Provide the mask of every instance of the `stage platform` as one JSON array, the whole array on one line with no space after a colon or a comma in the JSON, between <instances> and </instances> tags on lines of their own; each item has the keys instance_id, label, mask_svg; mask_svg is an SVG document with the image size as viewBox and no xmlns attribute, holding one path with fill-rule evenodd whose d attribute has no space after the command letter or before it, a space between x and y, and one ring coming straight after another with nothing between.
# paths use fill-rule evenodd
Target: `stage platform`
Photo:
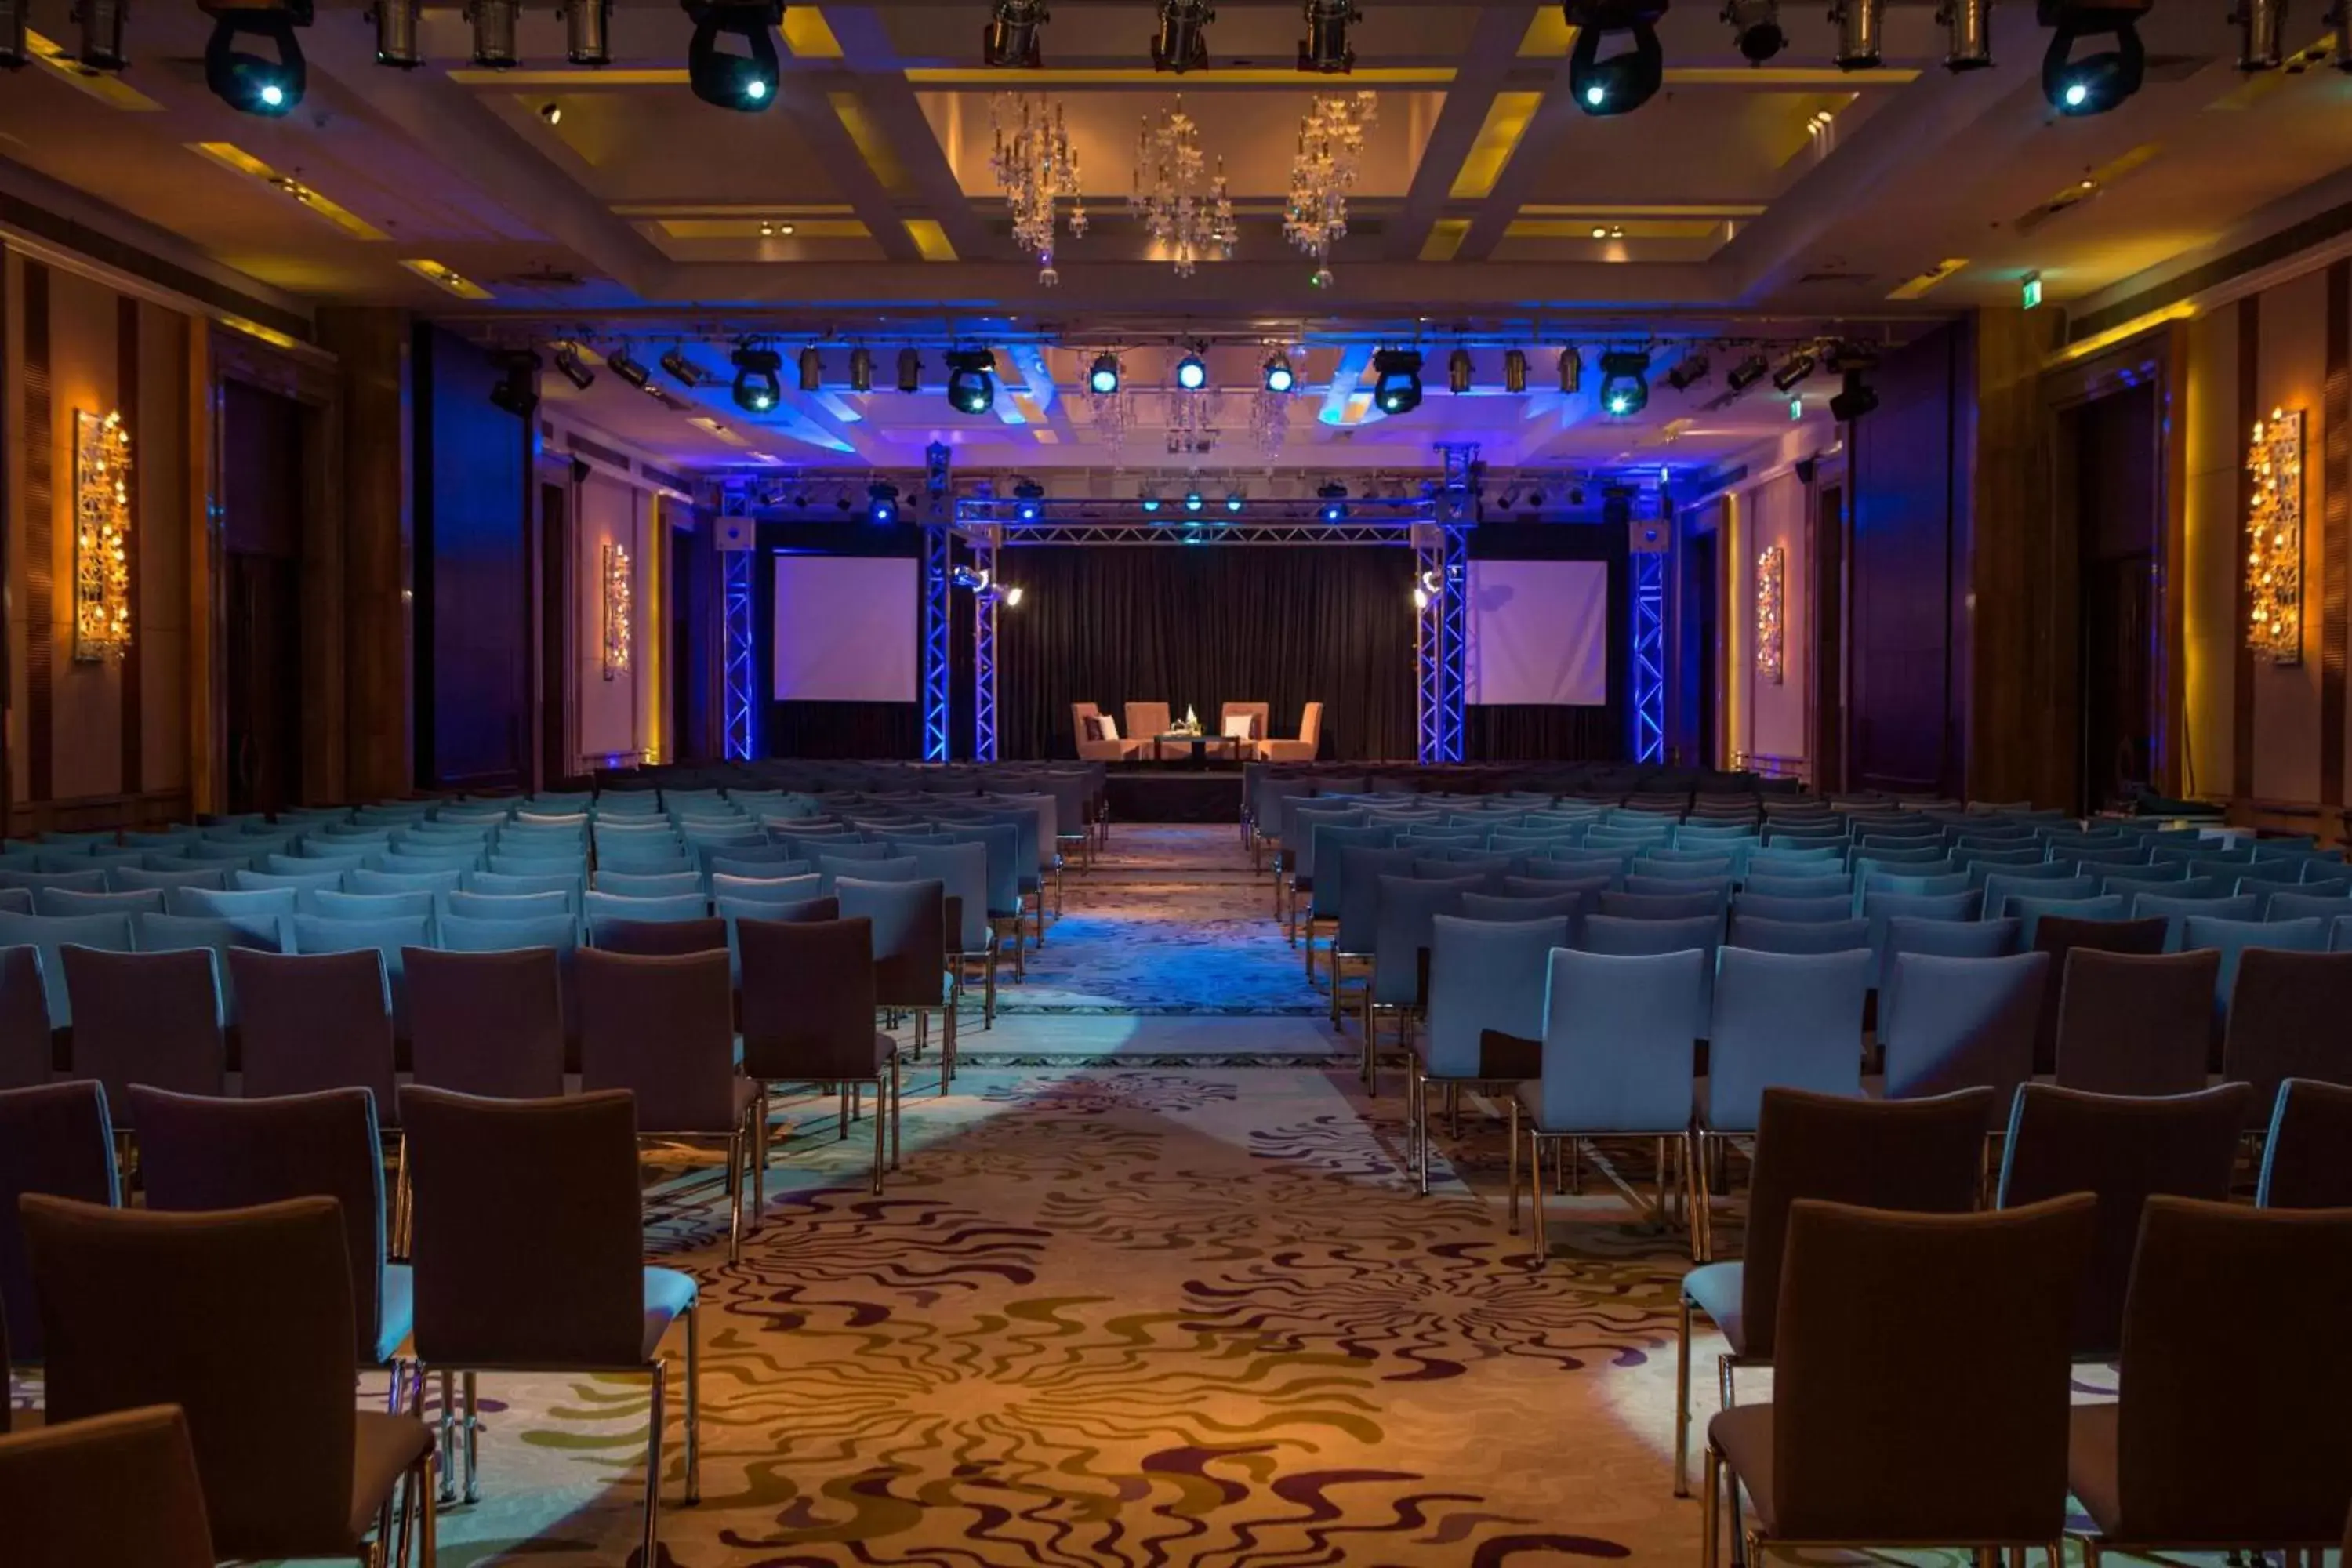
<instances>
[{"instance_id":1,"label":"stage platform","mask_svg":"<svg viewBox=\"0 0 2352 1568\"><path fill-rule=\"evenodd\" d=\"M1110 767L1107 773L1106 792L1114 823L1213 823L1229 825L1238 822L1243 795L1243 773L1237 769L1195 770L1176 766Z\"/></svg>"}]
</instances>

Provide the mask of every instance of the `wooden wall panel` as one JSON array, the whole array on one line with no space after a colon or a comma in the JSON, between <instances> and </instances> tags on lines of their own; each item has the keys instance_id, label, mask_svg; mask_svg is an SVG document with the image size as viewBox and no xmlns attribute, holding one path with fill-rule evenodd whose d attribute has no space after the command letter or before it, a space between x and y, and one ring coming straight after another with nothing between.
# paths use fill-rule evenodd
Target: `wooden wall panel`
<instances>
[{"instance_id":1,"label":"wooden wall panel","mask_svg":"<svg viewBox=\"0 0 2352 1568\"><path fill-rule=\"evenodd\" d=\"M21 504L23 578L26 589L25 645L26 688L25 727L26 779L22 798L30 803L47 802L53 793L53 679L55 672L55 501L58 481L55 447L56 409L51 371L50 268L29 260L24 266L22 294L23 500Z\"/></svg>"}]
</instances>

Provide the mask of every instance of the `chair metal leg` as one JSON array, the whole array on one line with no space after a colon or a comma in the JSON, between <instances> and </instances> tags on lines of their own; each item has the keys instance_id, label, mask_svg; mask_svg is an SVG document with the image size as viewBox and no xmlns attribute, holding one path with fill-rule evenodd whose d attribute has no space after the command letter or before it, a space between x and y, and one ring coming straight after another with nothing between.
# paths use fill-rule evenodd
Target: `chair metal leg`
<instances>
[{"instance_id":1,"label":"chair metal leg","mask_svg":"<svg viewBox=\"0 0 2352 1568\"><path fill-rule=\"evenodd\" d=\"M754 1200L751 1225L756 1231L764 1212L764 1177L768 1161L770 1128L770 1106L766 1085L762 1083L754 1110L755 1118L753 1163L753 1185Z\"/></svg>"},{"instance_id":2,"label":"chair metal leg","mask_svg":"<svg viewBox=\"0 0 2352 1568\"><path fill-rule=\"evenodd\" d=\"M1703 1533L1700 1561L1703 1568L1717 1568L1719 1552L1721 1474L1722 1459L1710 1445L1705 1458L1703 1517Z\"/></svg>"},{"instance_id":3,"label":"chair metal leg","mask_svg":"<svg viewBox=\"0 0 2352 1568\"><path fill-rule=\"evenodd\" d=\"M439 1482L437 1478L438 1463L436 1454L428 1452L424 1460L420 1484L419 1568L437 1568L437 1521Z\"/></svg>"},{"instance_id":4,"label":"chair metal leg","mask_svg":"<svg viewBox=\"0 0 2352 1568\"><path fill-rule=\"evenodd\" d=\"M900 1061L894 1052L889 1061L890 1120L891 1148L890 1169L898 1169L903 1150L903 1143L900 1116L903 1096Z\"/></svg>"},{"instance_id":5,"label":"chair metal leg","mask_svg":"<svg viewBox=\"0 0 2352 1568\"><path fill-rule=\"evenodd\" d=\"M459 1458L457 1447L455 1373L444 1369L440 1373L437 1448L442 1459L438 1492L441 1502L451 1505L457 1501ZM423 1394L421 1382L416 1397L421 1411Z\"/></svg>"},{"instance_id":6,"label":"chair metal leg","mask_svg":"<svg viewBox=\"0 0 2352 1568\"><path fill-rule=\"evenodd\" d=\"M1542 1151L1544 1140L1539 1133L1530 1129L1529 1143L1534 1178L1530 1184L1532 1228L1535 1249L1533 1268L1540 1271L1548 1264L1548 1237L1546 1227L1542 1171Z\"/></svg>"},{"instance_id":7,"label":"chair metal leg","mask_svg":"<svg viewBox=\"0 0 2352 1568\"><path fill-rule=\"evenodd\" d=\"M1687 1472L1687 1455L1690 1424L1690 1385L1693 1325L1692 1304L1687 1295L1679 1295L1675 1425L1675 1439L1674 1496L1686 1499L1689 1494ZM1710 1469L1710 1506L1712 1510L1712 1473Z\"/></svg>"},{"instance_id":8,"label":"chair metal leg","mask_svg":"<svg viewBox=\"0 0 2352 1568\"><path fill-rule=\"evenodd\" d=\"M1519 1161L1519 1107L1517 1096L1515 1092L1510 1098L1508 1110L1508 1191L1507 1205L1508 1234L1517 1235L1518 1230Z\"/></svg>"},{"instance_id":9,"label":"chair metal leg","mask_svg":"<svg viewBox=\"0 0 2352 1568\"><path fill-rule=\"evenodd\" d=\"M658 1525L660 1482L663 1466L663 1446L666 1414L666 1365L656 1358L651 1369L643 1546L643 1563L649 1568L658 1568Z\"/></svg>"},{"instance_id":10,"label":"chair metal leg","mask_svg":"<svg viewBox=\"0 0 2352 1568\"><path fill-rule=\"evenodd\" d=\"M465 1473L463 1486L464 1501L470 1505L479 1501L479 1483L478 1445L480 1426L478 1409L478 1374L470 1370L463 1373L463 1441Z\"/></svg>"},{"instance_id":11,"label":"chair metal leg","mask_svg":"<svg viewBox=\"0 0 2352 1568\"><path fill-rule=\"evenodd\" d=\"M698 1300L688 1303L684 1314L686 1333L685 1357L686 1476L684 1500L688 1507L700 1503L699 1459L699 1344Z\"/></svg>"},{"instance_id":12,"label":"chair metal leg","mask_svg":"<svg viewBox=\"0 0 2352 1568\"><path fill-rule=\"evenodd\" d=\"M727 1178L725 1184L730 1205L729 1263L740 1263L744 1218L744 1156L747 1129L740 1126L727 1140Z\"/></svg>"},{"instance_id":13,"label":"chair metal leg","mask_svg":"<svg viewBox=\"0 0 2352 1568\"><path fill-rule=\"evenodd\" d=\"M889 1129L889 1106L887 1100L888 1091L887 1082L877 1073L877 1109L873 1122L872 1192L880 1194L883 1190L887 1140Z\"/></svg>"}]
</instances>

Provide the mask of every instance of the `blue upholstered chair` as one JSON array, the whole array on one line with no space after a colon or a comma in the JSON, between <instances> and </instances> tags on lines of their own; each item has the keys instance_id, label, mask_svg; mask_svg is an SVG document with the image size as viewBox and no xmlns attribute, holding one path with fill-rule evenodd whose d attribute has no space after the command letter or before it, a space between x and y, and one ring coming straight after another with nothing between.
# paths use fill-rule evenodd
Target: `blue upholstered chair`
<instances>
[{"instance_id":1,"label":"blue upholstered chair","mask_svg":"<svg viewBox=\"0 0 2352 1568\"><path fill-rule=\"evenodd\" d=\"M2011 891L2007 898L2004 914L2021 921L2021 944L2028 949L2033 947L2041 921L2047 916L2090 921L2121 921L2132 917L2127 901L2120 895L2056 898Z\"/></svg>"},{"instance_id":2,"label":"blue upholstered chair","mask_svg":"<svg viewBox=\"0 0 2352 1568\"><path fill-rule=\"evenodd\" d=\"M2183 951L2210 949L2221 954L2211 1006L2211 1038L2218 1044L2223 1037L2227 1014L2239 969L2240 955L2248 948L2256 947L2299 952L2327 952L2331 931L2329 922L2315 918L2291 921L2258 921L2190 917L2183 932Z\"/></svg>"},{"instance_id":3,"label":"blue upholstered chair","mask_svg":"<svg viewBox=\"0 0 2352 1568\"><path fill-rule=\"evenodd\" d=\"M1789 899L1802 899L1837 897L1846 901L1849 909L1854 893L1852 879L1840 869L1834 874L1795 876L1762 875L1752 868L1742 891L1758 896Z\"/></svg>"},{"instance_id":4,"label":"blue upholstered chair","mask_svg":"<svg viewBox=\"0 0 2352 1568\"><path fill-rule=\"evenodd\" d=\"M1549 954L1568 942L1570 921L1563 915L1513 921L1489 921L1443 914L1432 918L1426 1029L1412 1045L1414 1059L1408 1063L1407 1133L1421 1193L1428 1192L1429 1130L1428 1086L1433 1081L1446 1085L1450 1110L1461 1082L1517 1083L1539 1073ZM1456 894L1456 905L1475 893Z\"/></svg>"},{"instance_id":5,"label":"blue upholstered chair","mask_svg":"<svg viewBox=\"0 0 2352 1568\"><path fill-rule=\"evenodd\" d=\"M1769 919L1735 909L1725 947L1780 953L1822 953L1869 949L1869 923L1862 920L1790 921Z\"/></svg>"},{"instance_id":6,"label":"blue upholstered chair","mask_svg":"<svg viewBox=\"0 0 2352 1568\"><path fill-rule=\"evenodd\" d=\"M1366 818L1353 823L1319 821L1313 826L1307 850L1313 868L1306 886L1310 900L1300 930L1308 980L1314 980L1317 936L1327 928L1336 928L1339 922L1350 849L1391 847L1400 832L1394 826Z\"/></svg>"},{"instance_id":7,"label":"blue upholstered chair","mask_svg":"<svg viewBox=\"0 0 2352 1568\"><path fill-rule=\"evenodd\" d=\"M1410 1039L1412 1017L1422 1010L1426 1000L1424 956L1433 942L1435 917L1458 913L1460 898L1464 893L1486 889L1485 877L1422 879L1385 875L1379 877L1373 919L1371 970L1360 1001L1364 1045L1363 1078L1373 1095L1378 1093L1378 1048L1375 1030L1378 1014L1387 1013L1399 1018L1401 1038Z\"/></svg>"},{"instance_id":8,"label":"blue upholstered chair","mask_svg":"<svg viewBox=\"0 0 2352 1568\"><path fill-rule=\"evenodd\" d=\"M2136 919L2164 918L2168 922L2165 951L2178 952L2183 947L2186 921L2193 917L2250 921L2261 919L2258 898L2252 895L2181 897L2141 892L2132 897L2129 914Z\"/></svg>"},{"instance_id":9,"label":"blue upholstered chair","mask_svg":"<svg viewBox=\"0 0 2352 1568\"><path fill-rule=\"evenodd\" d=\"M1894 959L1900 974L1889 979L1882 994L1879 1020L1885 1048L1883 1095L1890 1100L1927 1098L1979 1087L1994 1091L1988 1111L1997 1123L2004 1119L2017 1085L2031 1078L2037 1026L2050 978L2050 957L2033 951L1990 957L1960 957L1913 951Z\"/></svg>"},{"instance_id":10,"label":"blue upholstered chair","mask_svg":"<svg viewBox=\"0 0 2352 1568\"><path fill-rule=\"evenodd\" d=\"M1721 915L1704 915L1675 920L1636 919L1596 913L1586 918L1579 939L1582 952L1633 957L1696 949L1706 954L1699 984L1691 999L1689 1024L1694 1039L1703 1037L1708 1022L1717 955L1726 926Z\"/></svg>"},{"instance_id":11,"label":"blue upholstered chair","mask_svg":"<svg viewBox=\"0 0 2352 1568\"><path fill-rule=\"evenodd\" d=\"M1338 900L1329 952L1330 1023L1339 1027L1343 993L1353 966L1359 983L1373 956L1381 879L1390 876L1410 877L1421 852L1402 845L1343 844L1338 847L1330 868L1338 879Z\"/></svg>"},{"instance_id":12,"label":"blue upholstered chair","mask_svg":"<svg viewBox=\"0 0 2352 1568\"><path fill-rule=\"evenodd\" d=\"M1726 948L1719 956L1708 1028L1709 1068L1697 1116L1703 1164L1707 1139L1754 1131L1766 1088L1789 1088L1832 1095L1860 1095L1863 1015L1873 961L1866 948L1804 955Z\"/></svg>"},{"instance_id":13,"label":"blue upholstered chair","mask_svg":"<svg viewBox=\"0 0 2352 1568\"><path fill-rule=\"evenodd\" d=\"M1727 903L1727 895L1716 889L1686 893L1657 894L1611 891L1599 894L1595 908L1599 914L1616 919L1648 920L1673 922L1703 916L1720 923Z\"/></svg>"},{"instance_id":14,"label":"blue upholstered chair","mask_svg":"<svg viewBox=\"0 0 2352 1568\"><path fill-rule=\"evenodd\" d=\"M372 950L381 952L390 995L395 1038L406 1038L409 1032L406 977L403 954L404 949L430 947L432 919L427 915L373 920L341 920L299 913L289 922L291 937L290 950L298 955Z\"/></svg>"},{"instance_id":15,"label":"blue upholstered chair","mask_svg":"<svg viewBox=\"0 0 2352 1568\"><path fill-rule=\"evenodd\" d=\"M377 894L352 893L323 889L308 893L309 907L303 912L328 919L379 921L434 916L436 907L436 894L423 891Z\"/></svg>"},{"instance_id":16,"label":"blue upholstered chair","mask_svg":"<svg viewBox=\"0 0 2352 1568\"><path fill-rule=\"evenodd\" d=\"M2013 870L1991 874L1982 881L1985 917L1999 919L2011 913L2008 906L2013 898L2032 898L2047 900L2071 900L2098 898L2097 878L2086 876L2046 877L2022 877Z\"/></svg>"},{"instance_id":17,"label":"blue upholstered chair","mask_svg":"<svg viewBox=\"0 0 2352 1568\"><path fill-rule=\"evenodd\" d=\"M273 953L283 952L286 935L279 918L243 919L146 913L132 916L133 940L137 951L148 952L207 948L215 952L224 1025L233 1027L240 1023L240 1011L227 954L237 948Z\"/></svg>"},{"instance_id":18,"label":"blue upholstered chair","mask_svg":"<svg viewBox=\"0 0 2352 1568\"><path fill-rule=\"evenodd\" d=\"M2021 948L2021 922L2015 920L1969 921L1924 918L1904 914L1882 914L1874 945L1881 1029L1894 1003L1895 958L1898 953L1919 952L1948 957L1990 958L2013 953Z\"/></svg>"},{"instance_id":19,"label":"blue upholstered chair","mask_svg":"<svg viewBox=\"0 0 2352 1568\"><path fill-rule=\"evenodd\" d=\"M163 889L143 889L129 891L92 892L44 887L34 891L34 912L44 916L63 917L120 913L123 914L161 913L165 906Z\"/></svg>"},{"instance_id":20,"label":"blue upholstered chair","mask_svg":"<svg viewBox=\"0 0 2352 1568\"><path fill-rule=\"evenodd\" d=\"M600 867L593 880L593 890L634 898L664 898L683 895L699 895L705 891L702 877L693 871L642 874L605 870Z\"/></svg>"},{"instance_id":21,"label":"blue upholstered chair","mask_svg":"<svg viewBox=\"0 0 2352 1568\"><path fill-rule=\"evenodd\" d=\"M134 952L131 915L119 912L71 917L59 917L0 911L0 946L30 946L38 948L50 1026L55 1030L72 1026L72 1007L62 955L63 947L70 945L122 952Z\"/></svg>"},{"instance_id":22,"label":"blue upholstered chair","mask_svg":"<svg viewBox=\"0 0 2352 1568\"><path fill-rule=\"evenodd\" d=\"M2315 917L2331 922L2346 915L2352 915L2352 897L2334 896L2311 897L2299 893L2280 892L2271 896L2264 910L2264 918L2274 921Z\"/></svg>"}]
</instances>

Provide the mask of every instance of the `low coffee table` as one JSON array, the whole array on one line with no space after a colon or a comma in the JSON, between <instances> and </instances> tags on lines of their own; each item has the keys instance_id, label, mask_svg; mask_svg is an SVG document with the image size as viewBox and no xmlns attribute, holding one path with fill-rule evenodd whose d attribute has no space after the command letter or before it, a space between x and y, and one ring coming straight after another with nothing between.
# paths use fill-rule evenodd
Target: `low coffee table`
<instances>
[{"instance_id":1,"label":"low coffee table","mask_svg":"<svg viewBox=\"0 0 2352 1568\"><path fill-rule=\"evenodd\" d=\"M1239 743L1238 738L1211 734L1193 734L1187 732L1171 732L1153 737L1154 759L1163 763L1171 762L1169 753L1172 748L1182 752L1175 761L1175 765L1205 771L1212 748L1221 749L1230 760L1239 761Z\"/></svg>"}]
</instances>

